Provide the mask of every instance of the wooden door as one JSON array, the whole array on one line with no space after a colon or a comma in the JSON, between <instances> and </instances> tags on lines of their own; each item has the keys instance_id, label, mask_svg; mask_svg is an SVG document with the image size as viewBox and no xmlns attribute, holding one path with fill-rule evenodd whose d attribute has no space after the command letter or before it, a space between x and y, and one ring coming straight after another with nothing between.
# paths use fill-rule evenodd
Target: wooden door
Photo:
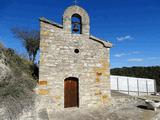
<instances>
[{"instance_id":1,"label":"wooden door","mask_svg":"<svg viewBox=\"0 0 160 120\"><path fill-rule=\"evenodd\" d=\"M75 78L70 77L70 78L65 79L64 90L64 106L65 108L70 107L78 107L79 105L77 104L79 104L78 89L78 80L79 79Z\"/></svg>"}]
</instances>

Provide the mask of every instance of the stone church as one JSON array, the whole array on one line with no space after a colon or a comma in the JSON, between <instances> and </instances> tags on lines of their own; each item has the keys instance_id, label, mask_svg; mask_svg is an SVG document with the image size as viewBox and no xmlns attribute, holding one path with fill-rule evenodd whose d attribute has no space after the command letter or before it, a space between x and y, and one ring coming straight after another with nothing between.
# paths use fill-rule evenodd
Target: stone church
<instances>
[{"instance_id":1,"label":"stone church","mask_svg":"<svg viewBox=\"0 0 160 120\"><path fill-rule=\"evenodd\" d=\"M103 105L109 103L111 95L110 90L110 63L109 59L110 55L110 48L113 46L110 42L102 40L91 35L90 34L90 19L88 14L82 7L76 6L71 6L66 9L63 16L63 24L58 24L45 18L40 18L40 48L39 81L38 88L37 92L41 98L41 101L47 109L61 109L71 107L89 107Z\"/></svg>"}]
</instances>

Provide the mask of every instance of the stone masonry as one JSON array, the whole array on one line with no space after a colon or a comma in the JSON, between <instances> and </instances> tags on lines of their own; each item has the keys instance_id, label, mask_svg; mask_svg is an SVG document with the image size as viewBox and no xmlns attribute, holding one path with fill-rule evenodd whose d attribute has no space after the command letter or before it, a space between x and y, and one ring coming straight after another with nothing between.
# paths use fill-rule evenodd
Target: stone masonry
<instances>
[{"instance_id":1,"label":"stone masonry","mask_svg":"<svg viewBox=\"0 0 160 120\"><path fill-rule=\"evenodd\" d=\"M88 13L82 8L78 6L71 6L66 9L63 16L63 25L61 25L44 18L40 18L40 39L41 37L40 44L40 53L39 84L37 90L37 94L39 94L40 100L39 104L41 104L41 109L44 108L48 111L54 109L64 109L64 80L70 77L74 77L78 79L79 89L78 100L79 98L79 107L90 107L104 105L109 103L111 95L110 90L110 63L109 59L110 49L113 46L110 42L102 40L90 35L90 21ZM71 19L74 14L80 15L82 19L82 34L72 34L71 29ZM79 49L79 53L75 53L75 49Z\"/></svg>"}]
</instances>

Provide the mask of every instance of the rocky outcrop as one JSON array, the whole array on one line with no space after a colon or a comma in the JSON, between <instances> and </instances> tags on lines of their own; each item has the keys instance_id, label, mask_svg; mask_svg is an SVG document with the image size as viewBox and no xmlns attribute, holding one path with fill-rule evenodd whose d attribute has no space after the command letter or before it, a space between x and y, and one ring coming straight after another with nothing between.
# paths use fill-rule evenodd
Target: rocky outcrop
<instances>
[{"instance_id":1,"label":"rocky outcrop","mask_svg":"<svg viewBox=\"0 0 160 120\"><path fill-rule=\"evenodd\" d=\"M35 112L34 111L34 103L35 95L32 90L34 87L35 81L31 76L32 70L30 69L30 65L31 65L28 61L22 58L9 49L5 48L2 48L2 46L0 46L0 120L35 120L34 117Z\"/></svg>"},{"instance_id":2,"label":"rocky outcrop","mask_svg":"<svg viewBox=\"0 0 160 120\"><path fill-rule=\"evenodd\" d=\"M2 54L4 53L0 53L0 85L9 83L10 81L9 82L11 75L11 71L9 67L7 66L6 57Z\"/></svg>"}]
</instances>

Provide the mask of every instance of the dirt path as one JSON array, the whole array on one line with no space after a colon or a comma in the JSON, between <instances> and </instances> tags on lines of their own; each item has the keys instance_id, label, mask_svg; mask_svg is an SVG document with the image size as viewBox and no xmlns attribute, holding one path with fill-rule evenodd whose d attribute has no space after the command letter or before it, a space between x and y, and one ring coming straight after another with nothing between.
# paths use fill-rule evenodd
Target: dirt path
<instances>
[{"instance_id":1,"label":"dirt path","mask_svg":"<svg viewBox=\"0 0 160 120\"><path fill-rule=\"evenodd\" d=\"M156 112L152 110L148 110L145 105L144 100L140 99L130 96L116 92L112 92L112 99L113 105L111 106L105 106L97 108L73 108L65 109L65 111L55 112L50 113L48 114L49 120L160 120L160 110L159 108Z\"/></svg>"},{"instance_id":2,"label":"dirt path","mask_svg":"<svg viewBox=\"0 0 160 120\"><path fill-rule=\"evenodd\" d=\"M159 110L156 112L155 112L151 110L146 110L139 108L138 108L135 106L126 106L128 107L112 108L113 107L106 108L106 107L94 109L79 109L75 108L67 109L66 110L62 112L58 112L50 113L49 115L49 119L52 120L160 120L160 118L156 117L160 112L160 110Z\"/></svg>"}]
</instances>

